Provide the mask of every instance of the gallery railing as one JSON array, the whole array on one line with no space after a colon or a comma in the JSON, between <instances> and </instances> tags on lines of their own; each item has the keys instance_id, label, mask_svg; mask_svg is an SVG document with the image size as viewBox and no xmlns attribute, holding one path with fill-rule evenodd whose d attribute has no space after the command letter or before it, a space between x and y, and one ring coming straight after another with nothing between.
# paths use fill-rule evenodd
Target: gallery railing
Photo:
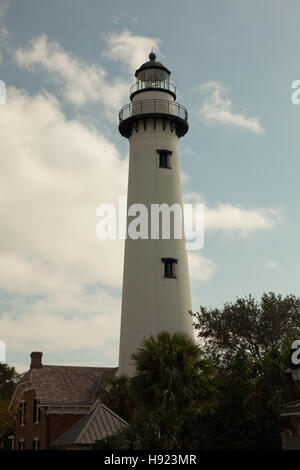
<instances>
[{"instance_id":1,"label":"gallery railing","mask_svg":"<svg viewBox=\"0 0 300 470\"><path fill-rule=\"evenodd\" d=\"M182 119L187 122L188 118L188 113L186 108L180 104L172 101L155 99L156 100L147 100L137 101L126 105L120 110L119 115L119 122L121 123L125 120L129 118L133 117L137 115L152 114L165 114L174 116Z\"/></svg>"},{"instance_id":2,"label":"gallery railing","mask_svg":"<svg viewBox=\"0 0 300 470\"><path fill-rule=\"evenodd\" d=\"M148 89L146 88L153 89L161 89L169 91L175 95L176 95L176 86L172 83L168 81L161 81L155 80L157 81L144 81L146 82L140 81L136 82L130 89L130 93L131 95L137 92L138 91Z\"/></svg>"}]
</instances>

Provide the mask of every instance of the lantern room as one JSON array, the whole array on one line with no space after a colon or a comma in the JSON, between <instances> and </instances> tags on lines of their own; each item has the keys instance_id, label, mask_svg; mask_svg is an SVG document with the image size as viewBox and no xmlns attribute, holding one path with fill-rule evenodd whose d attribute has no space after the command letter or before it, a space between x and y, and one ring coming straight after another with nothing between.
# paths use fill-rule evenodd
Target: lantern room
<instances>
[{"instance_id":1,"label":"lantern room","mask_svg":"<svg viewBox=\"0 0 300 470\"><path fill-rule=\"evenodd\" d=\"M135 76L137 80L135 84L131 88L131 99L138 93L144 90L150 90L159 89L165 91L169 93L176 99L176 87L170 82L170 78L171 72L160 62L156 61L156 56L152 51L149 55L150 60L146 62L136 71Z\"/></svg>"}]
</instances>

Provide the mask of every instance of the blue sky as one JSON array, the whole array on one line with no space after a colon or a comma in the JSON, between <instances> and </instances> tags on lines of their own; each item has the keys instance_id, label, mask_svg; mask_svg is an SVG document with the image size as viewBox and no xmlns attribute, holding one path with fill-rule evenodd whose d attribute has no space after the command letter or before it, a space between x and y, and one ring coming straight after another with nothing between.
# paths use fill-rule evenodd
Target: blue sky
<instances>
[{"instance_id":1,"label":"blue sky","mask_svg":"<svg viewBox=\"0 0 300 470\"><path fill-rule=\"evenodd\" d=\"M78 0L18 0L0 0L0 77L7 85L7 104L0 107L1 138L0 147L1 174L0 315L0 338L7 344L7 360L21 369L28 363L28 355L33 350L43 350L46 363L94 365L116 365L118 358L118 349L123 251L122 242L101 242L95 239L96 209L101 202L114 202L119 195L126 193L128 154L128 143L117 131L117 110L129 101L129 88L134 82L134 70L145 61L153 45L158 57L172 72L171 79L177 86L177 101L188 108L190 131L179 143L185 200L205 201L206 210L205 243L201 252L189 254L193 305L195 311L201 305L214 307L250 293L258 297L265 291L299 294L299 138L300 106L291 103L291 83L299 78L300 6L298 1L167 1L163 2Z\"/></svg>"}]
</instances>

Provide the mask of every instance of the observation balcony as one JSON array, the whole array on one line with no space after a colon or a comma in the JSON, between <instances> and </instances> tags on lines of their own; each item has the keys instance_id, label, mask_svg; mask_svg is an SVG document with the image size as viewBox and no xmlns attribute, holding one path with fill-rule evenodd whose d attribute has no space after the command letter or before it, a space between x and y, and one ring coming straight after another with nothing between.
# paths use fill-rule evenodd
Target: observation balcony
<instances>
[{"instance_id":1,"label":"observation balcony","mask_svg":"<svg viewBox=\"0 0 300 470\"><path fill-rule=\"evenodd\" d=\"M156 125L156 119L162 119L163 123L163 129L165 130L167 124L170 120L171 130L175 130L178 137L184 136L188 130L188 113L186 108L180 104L172 101L156 99L154 100L149 100L137 101L126 105L119 111L119 132L125 137L129 138L132 134L133 127L138 131L139 121L143 120L144 127L146 130L147 119L151 118L154 120L154 129Z\"/></svg>"}]
</instances>

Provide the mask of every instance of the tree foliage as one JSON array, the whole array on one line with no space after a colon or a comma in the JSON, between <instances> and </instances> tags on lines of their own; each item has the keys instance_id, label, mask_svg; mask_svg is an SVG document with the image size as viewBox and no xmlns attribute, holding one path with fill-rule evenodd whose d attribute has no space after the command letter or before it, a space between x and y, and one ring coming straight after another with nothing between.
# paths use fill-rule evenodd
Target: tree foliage
<instances>
[{"instance_id":1,"label":"tree foliage","mask_svg":"<svg viewBox=\"0 0 300 470\"><path fill-rule=\"evenodd\" d=\"M300 395L300 387L286 371L290 364L290 348L292 340L300 334L299 299L291 294L285 297L273 293L263 294L259 302L250 296L225 304L222 309L209 309L201 307L200 312L194 314L194 325L199 337L199 343L180 333L172 335L165 332L145 340L133 357L136 365L136 375L130 379L123 379L113 391L107 404L122 417L127 413L129 426L118 435L96 444L94 448L119 449L169 450L244 449L281 449L280 432L283 424L279 416L279 407L282 403L298 399Z\"/></svg>"},{"instance_id":2,"label":"tree foliage","mask_svg":"<svg viewBox=\"0 0 300 470\"><path fill-rule=\"evenodd\" d=\"M204 345L205 353L213 358L225 361L231 357L233 352L243 350L254 359L261 360L269 351L281 351L286 345L287 340L291 341L295 337L300 336L300 299L293 295L283 297L279 294L271 293L264 293L259 301L250 295L244 298L239 298L234 302L226 303L222 309L216 309L201 307L199 312L193 314L195 328Z\"/></svg>"},{"instance_id":3,"label":"tree foliage","mask_svg":"<svg viewBox=\"0 0 300 470\"><path fill-rule=\"evenodd\" d=\"M167 410L172 410L179 412L192 408L202 402L205 402L210 390L209 383L209 363L204 357L199 345L190 337L183 333L176 333L172 335L166 332L161 332L155 339L153 336L145 340L133 356L136 367L136 374L133 378L131 384L137 401L137 405L147 408L157 408Z\"/></svg>"},{"instance_id":4,"label":"tree foliage","mask_svg":"<svg viewBox=\"0 0 300 470\"><path fill-rule=\"evenodd\" d=\"M115 390L109 399L110 392L121 379L124 386L122 393L127 397L121 401L124 404L131 400L133 412L127 428L117 435L95 445L95 449L133 449L144 450L148 449L161 450L168 450L190 448L193 442L189 431L191 421L199 411L200 406L208 402L211 390L210 379L211 369L198 344L186 334L178 333L171 335L165 331L156 336L145 339L133 357L136 368L136 374L132 379L119 378L112 381L111 387L106 393L100 392L105 404L123 416L118 398L114 404Z\"/></svg>"},{"instance_id":5,"label":"tree foliage","mask_svg":"<svg viewBox=\"0 0 300 470\"><path fill-rule=\"evenodd\" d=\"M127 420L131 418L133 414L135 406L134 403L135 402L129 378L123 375L123 376L114 377L111 381L109 385L105 388L100 389L99 397L106 406L111 409L125 420Z\"/></svg>"},{"instance_id":6,"label":"tree foliage","mask_svg":"<svg viewBox=\"0 0 300 470\"><path fill-rule=\"evenodd\" d=\"M6 437L11 431L13 427L12 415L8 409L11 398L16 384L20 378L20 375L16 371L14 367L11 367L4 363L0 363L0 441L6 446Z\"/></svg>"}]
</instances>

